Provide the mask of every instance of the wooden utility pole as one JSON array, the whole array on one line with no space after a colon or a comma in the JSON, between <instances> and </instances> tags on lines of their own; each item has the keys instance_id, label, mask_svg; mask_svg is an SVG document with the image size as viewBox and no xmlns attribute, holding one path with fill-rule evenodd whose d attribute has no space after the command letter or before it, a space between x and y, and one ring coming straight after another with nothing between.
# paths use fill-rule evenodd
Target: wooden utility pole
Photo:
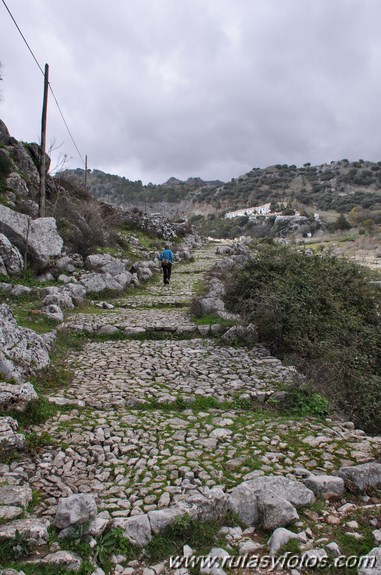
<instances>
[{"instance_id":1,"label":"wooden utility pole","mask_svg":"<svg viewBox=\"0 0 381 575\"><path fill-rule=\"evenodd\" d=\"M45 64L44 85L43 105L42 109L41 132L41 150L40 173L39 205L39 217L45 217L45 204L46 196L45 191L46 169L46 135L47 113L48 96L49 80L49 68L48 64Z\"/></svg>"},{"instance_id":2,"label":"wooden utility pole","mask_svg":"<svg viewBox=\"0 0 381 575\"><path fill-rule=\"evenodd\" d=\"M85 180L84 185L85 189L85 193L87 193L87 173L88 159L86 154L85 159Z\"/></svg>"}]
</instances>

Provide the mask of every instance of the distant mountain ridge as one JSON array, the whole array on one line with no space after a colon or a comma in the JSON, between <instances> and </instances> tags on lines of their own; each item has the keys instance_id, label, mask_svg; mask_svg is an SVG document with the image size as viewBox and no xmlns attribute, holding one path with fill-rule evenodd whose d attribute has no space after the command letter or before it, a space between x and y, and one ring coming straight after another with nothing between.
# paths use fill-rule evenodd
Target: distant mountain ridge
<instances>
[{"instance_id":1,"label":"distant mountain ridge","mask_svg":"<svg viewBox=\"0 0 381 575\"><path fill-rule=\"evenodd\" d=\"M171 176L164 184L153 184L143 185L140 180L134 181L124 177L105 173L99 170L95 169L87 172L87 187L90 194L96 198L121 206L127 207L136 206L149 208L156 204L172 204L176 206L183 204L185 212L199 192L212 189L225 184L218 180L208 182L196 177L190 177L185 182ZM79 169L65 170L59 173L56 177L63 179L78 187L83 187L85 178L85 170Z\"/></svg>"},{"instance_id":2,"label":"distant mountain ridge","mask_svg":"<svg viewBox=\"0 0 381 575\"><path fill-rule=\"evenodd\" d=\"M205 181L197 177L190 177L185 182L171 176L165 183L158 185L151 184L143 185L141 181L131 181L126 178L94 170L88 172L88 189L93 196L118 205L149 205L171 204L180 212L187 214L218 212L237 210L270 202L274 204L297 205L310 209L331 210L347 213L356 208L381 211L381 162L373 162L362 160L351 162L345 159L316 166L307 163L299 168L295 165L279 164L263 168L256 168L226 183L219 181ZM63 171L60 176L77 185L83 185L85 170L77 169Z\"/></svg>"}]
</instances>

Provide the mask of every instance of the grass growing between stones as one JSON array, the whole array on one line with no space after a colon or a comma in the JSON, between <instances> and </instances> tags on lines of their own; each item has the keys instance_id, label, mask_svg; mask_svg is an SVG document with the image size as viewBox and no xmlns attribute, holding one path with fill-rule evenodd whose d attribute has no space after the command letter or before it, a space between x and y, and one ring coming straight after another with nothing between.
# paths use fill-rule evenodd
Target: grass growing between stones
<instances>
[{"instance_id":1,"label":"grass growing between stones","mask_svg":"<svg viewBox=\"0 0 381 575\"><path fill-rule=\"evenodd\" d=\"M41 305L41 301L34 296L24 296L16 297L8 296L5 300L11 309L16 321L19 326L28 328L34 330L36 333L41 334L47 333L57 328L57 322L48 318L41 313L40 309Z\"/></svg>"},{"instance_id":2,"label":"grass growing between stones","mask_svg":"<svg viewBox=\"0 0 381 575\"><path fill-rule=\"evenodd\" d=\"M226 521L211 521L201 522L192 520L188 514L177 519L175 523L159 534L155 535L150 543L145 549L145 554L151 563L154 563L170 556L182 555L182 550L184 545L189 545L197 555L203 555L208 553L212 547L226 547L226 539L218 532Z\"/></svg>"},{"instance_id":3,"label":"grass growing between stones","mask_svg":"<svg viewBox=\"0 0 381 575\"><path fill-rule=\"evenodd\" d=\"M0 540L0 568L2 564L6 565L8 562L15 561L22 559L30 555L33 549L33 546L27 534L21 533L17 530L13 539L6 538Z\"/></svg>"},{"instance_id":4,"label":"grass growing between stones","mask_svg":"<svg viewBox=\"0 0 381 575\"><path fill-rule=\"evenodd\" d=\"M360 498L353 496L353 502L356 507L348 513L340 516L336 514L336 508L340 506L341 502L327 504L322 498L318 498L307 510L301 510L300 516L306 527L310 527L316 536L316 525L319 524L319 538L324 539L328 542L336 542L342 555L349 560L347 565L343 567L333 566L319 568L319 573L326 575L357 575L357 567L355 561L369 553L376 545L371 531L381 528L380 511L379 504L369 505L364 505ZM328 517L340 517L340 523L330 524ZM356 521L359 527L353 528L347 525L352 521ZM360 537L356 537L350 534L357 533ZM381 494L379 491L378 502ZM349 498L345 497L347 503Z\"/></svg>"},{"instance_id":5,"label":"grass growing between stones","mask_svg":"<svg viewBox=\"0 0 381 575\"><path fill-rule=\"evenodd\" d=\"M48 402L48 400L44 397L40 397L37 399L29 402L24 412L14 411L0 412L0 416L9 416L17 420L22 430L29 426L43 423L58 412L58 407Z\"/></svg>"}]
</instances>

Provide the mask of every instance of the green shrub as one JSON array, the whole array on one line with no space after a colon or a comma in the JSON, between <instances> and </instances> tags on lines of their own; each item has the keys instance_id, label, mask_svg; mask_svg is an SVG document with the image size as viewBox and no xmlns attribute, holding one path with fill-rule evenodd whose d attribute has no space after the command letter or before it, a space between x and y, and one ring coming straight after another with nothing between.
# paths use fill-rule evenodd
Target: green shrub
<instances>
[{"instance_id":1,"label":"green shrub","mask_svg":"<svg viewBox=\"0 0 381 575\"><path fill-rule=\"evenodd\" d=\"M31 541L30 534L27 532L20 532L16 529L15 535L14 539L0 539L0 568L2 563L4 564L7 562L16 561L28 556L33 550L33 545Z\"/></svg>"},{"instance_id":2,"label":"green shrub","mask_svg":"<svg viewBox=\"0 0 381 575\"><path fill-rule=\"evenodd\" d=\"M288 392L283 406L287 412L301 416L307 416L324 417L328 415L329 411L329 402L327 398L318 393L315 393L309 389L301 387L292 387Z\"/></svg>"},{"instance_id":3,"label":"green shrub","mask_svg":"<svg viewBox=\"0 0 381 575\"><path fill-rule=\"evenodd\" d=\"M262 245L253 259L242 269L235 272L227 288L227 305L232 311L239 312L256 325L260 339L275 355L293 364L328 397L360 426L372 433L380 433L381 427L381 388L380 383L381 369L381 348L380 291L370 284L367 269L332 256L307 255L280 245Z\"/></svg>"}]
</instances>

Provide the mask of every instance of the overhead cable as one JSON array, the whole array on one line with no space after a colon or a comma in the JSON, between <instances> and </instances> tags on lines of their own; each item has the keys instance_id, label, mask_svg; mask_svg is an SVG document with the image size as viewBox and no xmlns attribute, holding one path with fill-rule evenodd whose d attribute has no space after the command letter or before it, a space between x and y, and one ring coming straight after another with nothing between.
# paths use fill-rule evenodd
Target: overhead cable
<instances>
[{"instance_id":1,"label":"overhead cable","mask_svg":"<svg viewBox=\"0 0 381 575\"><path fill-rule=\"evenodd\" d=\"M49 83L49 88L57 107L63 121L73 144L83 164L85 165L85 161L82 156L71 132L68 125L61 108L59 104L56 96L53 90L50 81ZM6 3L5 0L2 0L3 3L10 16L16 27L27 47L42 74L45 75L45 73L42 67L38 61L30 46L20 28L11 12Z\"/></svg>"}]
</instances>

